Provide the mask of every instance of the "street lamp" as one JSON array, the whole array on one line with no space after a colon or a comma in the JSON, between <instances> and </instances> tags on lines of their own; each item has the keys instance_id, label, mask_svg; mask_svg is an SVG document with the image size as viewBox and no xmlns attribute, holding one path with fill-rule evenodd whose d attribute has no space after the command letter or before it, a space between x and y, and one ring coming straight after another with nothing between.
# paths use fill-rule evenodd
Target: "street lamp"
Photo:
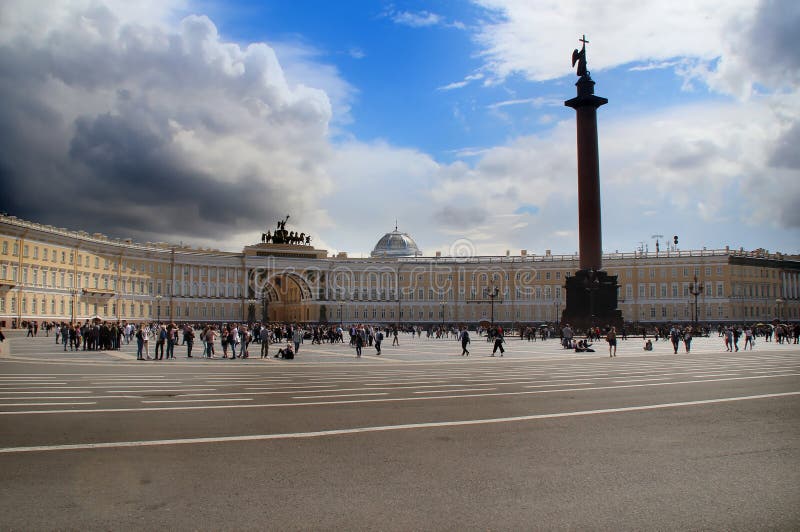
<instances>
[{"instance_id":1,"label":"street lamp","mask_svg":"<svg viewBox=\"0 0 800 532\"><path fill-rule=\"evenodd\" d=\"M77 303L76 302L78 292L76 289L72 289L71 288L70 293L72 297L71 300L71 324L75 324L75 308Z\"/></svg>"},{"instance_id":2,"label":"street lamp","mask_svg":"<svg viewBox=\"0 0 800 532\"><path fill-rule=\"evenodd\" d=\"M694 318L693 322L694 328L696 328L698 319L698 296L704 292L704 286L698 283L697 275L695 275L689 289L689 293L694 297Z\"/></svg>"},{"instance_id":3,"label":"street lamp","mask_svg":"<svg viewBox=\"0 0 800 532\"><path fill-rule=\"evenodd\" d=\"M248 303L247 322L251 323L255 321L255 304L257 301L253 298L248 298L247 303Z\"/></svg>"},{"instance_id":4,"label":"street lamp","mask_svg":"<svg viewBox=\"0 0 800 532\"><path fill-rule=\"evenodd\" d=\"M488 295L490 299L491 305L491 327L494 328L494 300L498 297L499 293L499 288L495 286L493 281L492 284L492 289Z\"/></svg>"},{"instance_id":5,"label":"street lamp","mask_svg":"<svg viewBox=\"0 0 800 532\"><path fill-rule=\"evenodd\" d=\"M262 293L262 322L266 325L269 321L268 305L269 301L268 295L266 289Z\"/></svg>"},{"instance_id":6,"label":"street lamp","mask_svg":"<svg viewBox=\"0 0 800 532\"><path fill-rule=\"evenodd\" d=\"M343 328L343 305L341 302L339 306L340 314L340 328L344 329Z\"/></svg>"},{"instance_id":7,"label":"street lamp","mask_svg":"<svg viewBox=\"0 0 800 532\"><path fill-rule=\"evenodd\" d=\"M445 315L446 301L442 300L440 301L441 309L442 331L444 331L444 321Z\"/></svg>"},{"instance_id":8,"label":"street lamp","mask_svg":"<svg viewBox=\"0 0 800 532\"><path fill-rule=\"evenodd\" d=\"M160 323L160 302L162 298L161 294L155 296L155 297L157 304L157 323Z\"/></svg>"}]
</instances>

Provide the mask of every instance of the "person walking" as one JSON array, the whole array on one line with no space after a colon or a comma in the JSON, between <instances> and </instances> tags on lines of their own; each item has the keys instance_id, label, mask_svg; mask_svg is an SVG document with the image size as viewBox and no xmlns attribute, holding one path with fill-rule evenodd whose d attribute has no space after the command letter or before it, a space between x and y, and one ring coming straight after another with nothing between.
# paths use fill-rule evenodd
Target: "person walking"
<instances>
[{"instance_id":1,"label":"person walking","mask_svg":"<svg viewBox=\"0 0 800 532\"><path fill-rule=\"evenodd\" d=\"M362 348L364 344L364 337L360 334L356 333L354 337L354 340L356 352L356 358L360 358L362 354Z\"/></svg>"},{"instance_id":2,"label":"person walking","mask_svg":"<svg viewBox=\"0 0 800 532\"><path fill-rule=\"evenodd\" d=\"M460 338L462 347L462 351L461 356L469 356L469 352L466 346L471 342L467 328L465 327L460 334Z\"/></svg>"},{"instance_id":3,"label":"person walking","mask_svg":"<svg viewBox=\"0 0 800 532\"><path fill-rule=\"evenodd\" d=\"M142 329L138 329L135 336L137 343L137 360L145 360L143 354L144 341L142 335Z\"/></svg>"},{"instance_id":4,"label":"person walking","mask_svg":"<svg viewBox=\"0 0 800 532\"><path fill-rule=\"evenodd\" d=\"M672 345L674 350L674 354L677 354L680 341L680 331L678 327L673 325L670 330L669 334Z\"/></svg>"},{"instance_id":5,"label":"person walking","mask_svg":"<svg viewBox=\"0 0 800 532\"><path fill-rule=\"evenodd\" d=\"M269 358L268 352L269 344L269 340L270 332L267 326L262 325L259 335L261 344L261 358Z\"/></svg>"},{"instance_id":6,"label":"person walking","mask_svg":"<svg viewBox=\"0 0 800 532\"><path fill-rule=\"evenodd\" d=\"M195 338L195 333L193 328L189 328L185 333L184 342L187 348L187 358L192 358L192 351L193 345ZM176 340L177 342L177 337ZM174 354L173 357L174 359Z\"/></svg>"},{"instance_id":7,"label":"person walking","mask_svg":"<svg viewBox=\"0 0 800 532\"><path fill-rule=\"evenodd\" d=\"M384 333L380 330L378 330L375 334L375 341L374 345L377 352L376 354L379 356L381 355L381 345L384 338Z\"/></svg>"},{"instance_id":8,"label":"person walking","mask_svg":"<svg viewBox=\"0 0 800 532\"><path fill-rule=\"evenodd\" d=\"M157 336L154 356L156 360L164 360L164 355L165 345L167 337L167 333L166 329L163 325L158 328L157 332Z\"/></svg>"},{"instance_id":9,"label":"person walking","mask_svg":"<svg viewBox=\"0 0 800 532\"><path fill-rule=\"evenodd\" d=\"M303 342L304 338L304 330L298 326L296 326L292 334L292 340L294 344L294 350L295 354L299 353L299 345Z\"/></svg>"},{"instance_id":10,"label":"person walking","mask_svg":"<svg viewBox=\"0 0 800 532\"><path fill-rule=\"evenodd\" d=\"M616 335L616 329L612 326L608 332L606 337L609 347L609 357L616 357L617 340Z\"/></svg>"},{"instance_id":11,"label":"person walking","mask_svg":"<svg viewBox=\"0 0 800 532\"><path fill-rule=\"evenodd\" d=\"M692 339L692 330L690 326L687 326L685 330L684 329L683 339L687 355L690 351Z\"/></svg>"},{"instance_id":12,"label":"person walking","mask_svg":"<svg viewBox=\"0 0 800 532\"><path fill-rule=\"evenodd\" d=\"M501 331L499 329L495 332L494 339L494 344L491 356L494 357L497 350L500 349L500 357L503 357L504 351L503 345L504 341L504 338Z\"/></svg>"},{"instance_id":13,"label":"person walking","mask_svg":"<svg viewBox=\"0 0 800 532\"><path fill-rule=\"evenodd\" d=\"M205 334L205 339L204 337L205 345L205 356L208 358L214 358L215 352L214 344L216 336L216 331L214 326L209 326Z\"/></svg>"},{"instance_id":14,"label":"person walking","mask_svg":"<svg viewBox=\"0 0 800 532\"><path fill-rule=\"evenodd\" d=\"M399 346L398 331L397 327L396 329L395 327L393 330L393 339L392 346Z\"/></svg>"}]
</instances>

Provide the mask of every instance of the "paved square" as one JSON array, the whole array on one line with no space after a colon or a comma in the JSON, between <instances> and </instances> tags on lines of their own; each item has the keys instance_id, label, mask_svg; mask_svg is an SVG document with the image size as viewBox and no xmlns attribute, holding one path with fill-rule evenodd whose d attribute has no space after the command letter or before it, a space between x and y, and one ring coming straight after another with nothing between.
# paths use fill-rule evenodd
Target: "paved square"
<instances>
[{"instance_id":1,"label":"paved square","mask_svg":"<svg viewBox=\"0 0 800 532\"><path fill-rule=\"evenodd\" d=\"M0 463L5 472L0 507L8 528L333 529L624 529L749 528L797 529L800 525L800 347L759 342L755 350L725 353L721 338L695 339L691 354L673 355L671 345L659 341L653 352L643 352L640 338L620 342L617 358L609 359L603 342L597 342L598 352L579 354L561 349L557 340L531 342L509 339L505 356L490 358L491 344L474 338L470 357L461 357L459 342L400 336L400 346L384 345L382 357L367 347L361 360L347 344L303 345L295 361L259 360L255 344L249 360L187 359L179 346L174 361L136 361L132 345L117 352L64 352L51 338L10 338L11 353L0 359Z\"/></svg>"}]
</instances>

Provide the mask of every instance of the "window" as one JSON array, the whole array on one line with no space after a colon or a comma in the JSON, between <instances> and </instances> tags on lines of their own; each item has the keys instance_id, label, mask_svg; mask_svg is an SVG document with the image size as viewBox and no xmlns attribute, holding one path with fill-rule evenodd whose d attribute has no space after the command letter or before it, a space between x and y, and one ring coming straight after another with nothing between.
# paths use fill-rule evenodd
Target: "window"
<instances>
[{"instance_id":1,"label":"window","mask_svg":"<svg viewBox=\"0 0 800 532\"><path fill-rule=\"evenodd\" d=\"M19 245L16 241L13 245L13 249L12 254L14 256L18 256L19 252Z\"/></svg>"},{"instance_id":2,"label":"window","mask_svg":"<svg viewBox=\"0 0 800 532\"><path fill-rule=\"evenodd\" d=\"M724 297L724 283L720 282L719 281L716 285L716 296L719 297Z\"/></svg>"},{"instance_id":3,"label":"window","mask_svg":"<svg viewBox=\"0 0 800 532\"><path fill-rule=\"evenodd\" d=\"M638 284L638 297L641 298L645 298L646 296L646 285L642 284Z\"/></svg>"},{"instance_id":4,"label":"window","mask_svg":"<svg viewBox=\"0 0 800 532\"><path fill-rule=\"evenodd\" d=\"M23 246L23 257L25 257L25 258L29 257L29 244L28 246L27 244Z\"/></svg>"},{"instance_id":5,"label":"window","mask_svg":"<svg viewBox=\"0 0 800 532\"><path fill-rule=\"evenodd\" d=\"M3 241L2 244L2 253L3 255L7 255L8 253L8 243L7 241Z\"/></svg>"}]
</instances>

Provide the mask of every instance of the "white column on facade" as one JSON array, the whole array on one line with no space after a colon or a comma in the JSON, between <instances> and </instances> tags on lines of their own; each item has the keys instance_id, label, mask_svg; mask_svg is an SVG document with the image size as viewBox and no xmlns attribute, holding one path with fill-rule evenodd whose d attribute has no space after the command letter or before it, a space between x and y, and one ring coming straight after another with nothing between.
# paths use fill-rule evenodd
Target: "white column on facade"
<instances>
[{"instance_id":1,"label":"white column on facade","mask_svg":"<svg viewBox=\"0 0 800 532\"><path fill-rule=\"evenodd\" d=\"M193 273L194 267L192 266L188 266L189 268L189 294L187 295L192 295L193 283Z\"/></svg>"},{"instance_id":2,"label":"white column on facade","mask_svg":"<svg viewBox=\"0 0 800 532\"><path fill-rule=\"evenodd\" d=\"M220 281L220 269L218 266L216 269L216 283L215 293L213 294L215 297L219 297L220 293L220 285L219 287Z\"/></svg>"}]
</instances>

